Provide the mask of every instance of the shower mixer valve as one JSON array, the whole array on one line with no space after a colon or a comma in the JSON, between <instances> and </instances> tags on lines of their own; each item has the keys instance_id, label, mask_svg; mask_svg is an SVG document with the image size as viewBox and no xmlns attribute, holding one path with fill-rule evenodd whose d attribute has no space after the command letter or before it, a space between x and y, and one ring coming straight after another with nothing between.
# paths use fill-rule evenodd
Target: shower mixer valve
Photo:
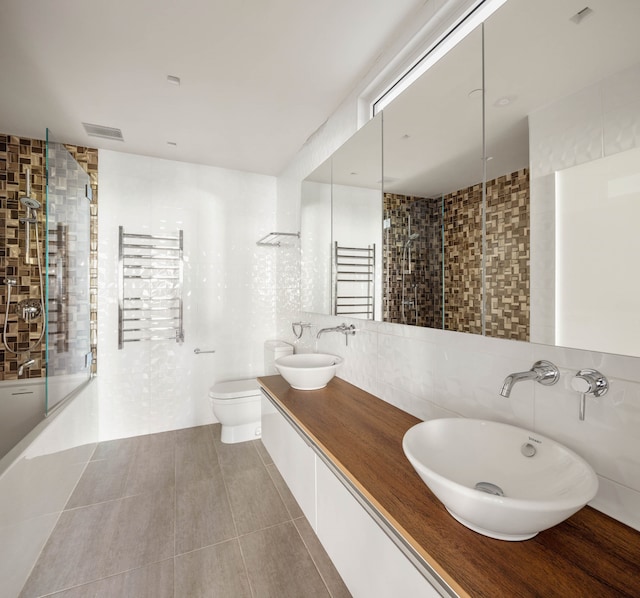
<instances>
[{"instance_id":1,"label":"shower mixer valve","mask_svg":"<svg viewBox=\"0 0 640 598\"><path fill-rule=\"evenodd\" d=\"M25 299L18 302L17 306L20 314L24 321L30 321L40 316L42 311L41 306L40 300L36 299Z\"/></svg>"}]
</instances>

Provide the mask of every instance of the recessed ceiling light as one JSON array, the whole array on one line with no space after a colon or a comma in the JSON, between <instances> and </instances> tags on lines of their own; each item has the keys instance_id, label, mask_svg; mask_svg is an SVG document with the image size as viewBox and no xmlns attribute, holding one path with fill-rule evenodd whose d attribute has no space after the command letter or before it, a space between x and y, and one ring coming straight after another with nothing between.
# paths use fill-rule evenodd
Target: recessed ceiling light
<instances>
[{"instance_id":1,"label":"recessed ceiling light","mask_svg":"<svg viewBox=\"0 0 640 598\"><path fill-rule=\"evenodd\" d=\"M167 78L167 82L174 85L179 86L181 82L180 77L172 75L168 75Z\"/></svg>"},{"instance_id":2,"label":"recessed ceiling light","mask_svg":"<svg viewBox=\"0 0 640 598\"><path fill-rule=\"evenodd\" d=\"M493 103L494 107L502 108L508 106L517 100L517 96L513 95L508 95L510 96L504 96L500 98L499 98Z\"/></svg>"}]
</instances>

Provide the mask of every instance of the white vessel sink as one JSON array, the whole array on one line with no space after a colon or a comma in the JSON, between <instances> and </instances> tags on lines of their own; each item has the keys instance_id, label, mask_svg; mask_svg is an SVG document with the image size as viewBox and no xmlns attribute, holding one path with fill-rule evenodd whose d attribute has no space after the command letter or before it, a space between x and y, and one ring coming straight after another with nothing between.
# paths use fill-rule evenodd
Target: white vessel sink
<instances>
[{"instance_id":1,"label":"white vessel sink","mask_svg":"<svg viewBox=\"0 0 640 598\"><path fill-rule=\"evenodd\" d=\"M294 389L303 390L317 390L325 387L334 376L338 367L342 364L343 359L338 356L322 353L302 353L281 357L275 360L275 366L279 372Z\"/></svg>"},{"instance_id":2,"label":"white vessel sink","mask_svg":"<svg viewBox=\"0 0 640 598\"><path fill-rule=\"evenodd\" d=\"M408 430L403 438L403 451L422 479L455 519L476 532L496 539L516 541L528 539L568 518L594 497L599 486L595 472L581 457L562 445L548 438L518 427L491 421L459 418L433 420L420 423Z\"/></svg>"}]
</instances>

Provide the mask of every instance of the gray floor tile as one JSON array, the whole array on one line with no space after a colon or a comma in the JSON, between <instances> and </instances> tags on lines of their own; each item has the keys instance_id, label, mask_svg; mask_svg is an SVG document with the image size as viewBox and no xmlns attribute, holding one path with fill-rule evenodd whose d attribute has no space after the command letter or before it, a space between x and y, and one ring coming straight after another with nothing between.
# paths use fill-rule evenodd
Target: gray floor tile
<instances>
[{"instance_id":1,"label":"gray floor tile","mask_svg":"<svg viewBox=\"0 0 640 598\"><path fill-rule=\"evenodd\" d=\"M112 521L112 530L105 530L110 538L105 556L107 563L107 574L113 574L140 567L174 556L174 533L175 519L173 490L164 489L158 492L141 494L116 501L117 511Z\"/></svg>"},{"instance_id":2,"label":"gray floor tile","mask_svg":"<svg viewBox=\"0 0 640 598\"><path fill-rule=\"evenodd\" d=\"M247 470L257 468L264 469L264 464L255 446L252 442L247 442L232 444L226 444L222 443L218 440L215 444L219 462L224 474L231 473L240 470Z\"/></svg>"},{"instance_id":3,"label":"gray floor tile","mask_svg":"<svg viewBox=\"0 0 640 598\"><path fill-rule=\"evenodd\" d=\"M151 565L106 578L92 583L80 586L54 594L50 598L174 598L174 563L172 558Z\"/></svg>"},{"instance_id":4,"label":"gray floor tile","mask_svg":"<svg viewBox=\"0 0 640 598\"><path fill-rule=\"evenodd\" d=\"M293 522L288 522L283 524L243 536L239 539L246 564L250 582L255 598L271 597L286 598L312 598L329 597L330 595Z\"/></svg>"},{"instance_id":5,"label":"gray floor tile","mask_svg":"<svg viewBox=\"0 0 640 598\"><path fill-rule=\"evenodd\" d=\"M229 472L223 470L232 510L238 533L243 534L278 524L291 519L283 501L265 467L248 468Z\"/></svg>"},{"instance_id":6,"label":"gray floor tile","mask_svg":"<svg viewBox=\"0 0 640 598\"><path fill-rule=\"evenodd\" d=\"M109 534L117 515L118 507L117 502L113 501L63 512L21 593L23 598L41 595L68 588L104 577L109 573L105 558L105 545L109 540ZM96 533L97 529L104 533Z\"/></svg>"},{"instance_id":7,"label":"gray floor tile","mask_svg":"<svg viewBox=\"0 0 640 598\"><path fill-rule=\"evenodd\" d=\"M70 510L63 512L57 524L20 596L38 596L96 580L172 557L174 553L174 501L173 490L156 493L149 493Z\"/></svg>"},{"instance_id":8,"label":"gray floor tile","mask_svg":"<svg viewBox=\"0 0 640 598\"><path fill-rule=\"evenodd\" d=\"M227 446L220 442L220 425L215 425L100 443L23 589L22 598L56 594L57 598L165 597L175 597L220 596L234 598L270 596L326 596L326 583L336 598L348 597L348 593L305 520L290 521L301 513L298 506L259 440ZM246 571L244 561L250 562L250 575ZM241 549L237 534L243 534Z\"/></svg>"},{"instance_id":9,"label":"gray floor tile","mask_svg":"<svg viewBox=\"0 0 640 598\"><path fill-rule=\"evenodd\" d=\"M273 464L268 464L266 468L278 491L292 519L300 518L304 515L300 507L280 473L276 466Z\"/></svg>"},{"instance_id":10,"label":"gray floor tile","mask_svg":"<svg viewBox=\"0 0 640 598\"><path fill-rule=\"evenodd\" d=\"M258 439L258 440L253 441L260 456L262 460L265 465L269 465L273 463L271 456L263 444L262 440Z\"/></svg>"},{"instance_id":11,"label":"gray floor tile","mask_svg":"<svg viewBox=\"0 0 640 598\"><path fill-rule=\"evenodd\" d=\"M194 598L251 598L252 596L238 541L235 539L227 542L185 554L175 558L175 597Z\"/></svg>"},{"instance_id":12,"label":"gray floor tile","mask_svg":"<svg viewBox=\"0 0 640 598\"><path fill-rule=\"evenodd\" d=\"M342 579L323 547L308 521L304 516L294 520L294 523L322 578L329 591L332 598L351 598L351 594Z\"/></svg>"},{"instance_id":13,"label":"gray floor tile","mask_svg":"<svg viewBox=\"0 0 640 598\"><path fill-rule=\"evenodd\" d=\"M176 491L175 553L180 554L224 541L236 537L236 530L225 486L220 474L215 478L204 479L187 485L179 484Z\"/></svg>"},{"instance_id":14,"label":"gray floor tile","mask_svg":"<svg viewBox=\"0 0 640 598\"><path fill-rule=\"evenodd\" d=\"M139 441L139 437L128 437L130 438L117 439L109 441L105 441L98 444L91 460L117 459L131 460L135 454L136 448Z\"/></svg>"},{"instance_id":15,"label":"gray floor tile","mask_svg":"<svg viewBox=\"0 0 640 598\"><path fill-rule=\"evenodd\" d=\"M120 498L124 495L125 485L128 473L128 463L118 459L90 460L65 508L69 509Z\"/></svg>"},{"instance_id":16,"label":"gray floor tile","mask_svg":"<svg viewBox=\"0 0 640 598\"><path fill-rule=\"evenodd\" d=\"M176 431L175 461L176 484L186 484L219 475L220 468L214 442L211 426L203 426Z\"/></svg>"},{"instance_id":17,"label":"gray floor tile","mask_svg":"<svg viewBox=\"0 0 640 598\"><path fill-rule=\"evenodd\" d=\"M163 489L173 489L175 482L175 435L172 431L164 433L138 437L135 454L131 461L125 488L125 495L129 496L150 491L154 492Z\"/></svg>"}]
</instances>

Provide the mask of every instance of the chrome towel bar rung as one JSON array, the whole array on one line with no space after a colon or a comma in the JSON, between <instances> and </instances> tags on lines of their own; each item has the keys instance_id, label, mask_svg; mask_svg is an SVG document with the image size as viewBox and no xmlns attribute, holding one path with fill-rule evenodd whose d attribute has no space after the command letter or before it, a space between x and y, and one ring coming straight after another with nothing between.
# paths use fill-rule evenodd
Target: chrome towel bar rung
<instances>
[{"instance_id":1,"label":"chrome towel bar rung","mask_svg":"<svg viewBox=\"0 0 640 598\"><path fill-rule=\"evenodd\" d=\"M146 302L167 301L177 301L181 298L173 296L158 296L156 297L124 297L122 301L141 301Z\"/></svg>"},{"instance_id":2,"label":"chrome towel bar rung","mask_svg":"<svg viewBox=\"0 0 640 598\"><path fill-rule=\"evenodd\" d=\"M169 256L153 255L131 254L124 255L129 259L158 260L175 261L181 259L177 256L172 256L174 255Z\"/></svg>"},{"instance_id":3,"label":"chrome towel bar rung","mask_svg":"<svg viewBox=\"0 0 640 598\"><path fill-rule=\"evenodd\" d=\"M145 234L127 233L123 233L123 238L133 238L154 240L173 241L177 241L181 240L180 235L176 236L165 236Z\"/></svg>"},{"instance_id":4,"label":"chrome towel bar rung","mask_svg":"<svg viewBox=\"0 0 640 598\"><path fill-rule=\"evenodd\" d=\"M137 332L155 332L162 331L175 330L175 327L147 327L145 328L130 328L122 330L124 333Z\"/></svg>"}]
</instances>

